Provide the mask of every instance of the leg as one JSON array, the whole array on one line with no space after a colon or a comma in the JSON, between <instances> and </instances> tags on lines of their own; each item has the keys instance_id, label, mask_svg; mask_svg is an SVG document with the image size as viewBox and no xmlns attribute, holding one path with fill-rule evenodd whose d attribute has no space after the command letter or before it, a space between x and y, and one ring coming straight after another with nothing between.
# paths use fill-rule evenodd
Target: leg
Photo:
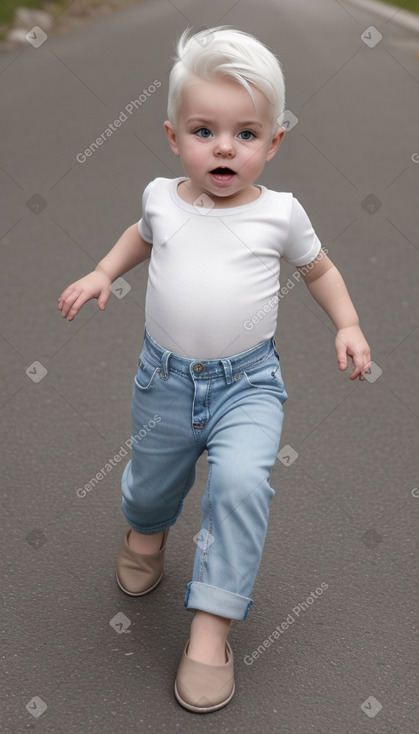
<instances>
[{"instance_id":1,"label":"leg","mask_svg":"<svg viewBox=\"0 0 419 734\"><path fill-rule=\"evenodd\" d=\"M210 416L202 436L208 451L209 473L206 490L201 504L202 514L201 529L197 537L193 579L188 585L184 603L186 608L196 610L191 626L190 638L184 650L175 685L175 695L180 704L194 711L204 712L216 710L229 702L234 693L234 675L232 651L227 639L232 619L245 620L252 603L250 597L260 562L266 534L270 502L274 495L269 479L279 445L283 416L283 403L288 398L282 381L277 352L273 348L269 354L240 365L233 375L231 365L223 363L226 381L214 379L206 393L205 404Z\"/></svg>"},{"instance_id":2,"label":"leg","mask_svg":"<svg viewBox=\"0 0 419 734\"><path fill-rule=\"evenodd\" d=\"M267 530L270 503L275 493L268 481L279 445L283 416L283 404L288 397L281 381L274 383L272 389L257 385L257 376L252 375L252 382L247 381L244 374L240 388L236 385L230 392L228 401L224 395L223 411L210 427L207 443L210 470L206 489L202 502L202 530L197 545L192 581L188 585L184 606L231 619L245 620L252 603L250 596L260 563ZM271 376L274 363L270 362L268 370L264 369Z\"/></svg>"},{"instance_id":3,"label":"leg","mask_svg":"<svg viewBox=\"0 0 419 734\"><path fill-rule=\"evenodd\" d=\"M188 654L191 659L211 665L222 665L225 661L225 645L231 624L231 620L220 616L211 614L200 610L196 610L194 616L191 626L190 639Z\"/></svg>"},{"instance_id":4,"label":"leg","mask_svg":"<svg viewBox=\"0 0 419 734\"><path fill-rule=\"evenodd\" d=\"M158 362L154 362L145 345L140 356L138 369L134 381L132 399L132 457L125 468L122 479L122 510L130 527L124 535L117 558L117 582L123 591L133 596L139 596L153 590L163 576L164 552L169 527L173 525L182 510L184 499L193 484L195 475L195 464L199 454L190 428L190 395L183 379L174 374L161 375Z\"/></svg>"},{"instance_id":5,"label":"leg","mask_svg":"<svg viewBox=\"0 0 419 734\"><path fill-rule=\"evenodd\" d=\"M230 606L237 619L245 619L252 602L250 596L259 566L267 528L269 505L274 493L268 483L269 472L260 470L261 448L252 429L252 443L260 457L254 456L239 443L236 452L232 448L240 434L234 413L229 415L230 428L217 429L216 437L209 443L208 452L210 471L207 486L202 502L202 528L207 528L208 534L199 539L195 559L193 578L188 599L189 606L197 610L192 622L188 655L193 659L207 664L220 665L225 662L225 645L232 619L221 614ZM224 462L218 461L221 446L230 444L229 434L233 440ZM243 464L243 456L248 456L249 463ZM239 410L242 427L243 415ZM278 449L275 441L275 455ZM218 598L214 600L215 590Z\"/></svg>"},{"instance_id":6,"label":"leg","mask_svg":"<svg viewBox=\"0 0 419 734\"><path fill-rule=\"evenodd\" d=\"M199 455L191 430L190 417L191 386L188 381L171 372L166 380L159 376L158 363L153 363L144 346L134 381L132 397L132 456L125 468L122 478L122 511L132 530L130 537L130 547L137 552L151 553L160 547L162 531L174 524L182 509L185 496L192 486L195 478L195 465Z\"/></svg>"},{"instance_id":7,"label":"leg","mask_svg":"<svg viewBox=\"0 0 419 734\"><path fill-rule=\"evenodd\" d=\"M132 528L129 538L129 546L135 553L151 554L159 550L161 547L164 531L150 535L140 534Z\"/></svg>"},{"instance_id":8,"label":"leg","mask_svg":"<svg viewBox=\"0 0 419 734\"><path fill-rule=\"evenodd\" d=\"M243 383L243 401L235 387L230 392L230 406L224 396L223 409L210 427L207 443L210 470L206 489L202 502L202 522L197 544L193 576L185 597L185 607L196 610L192 623L189 643L184 652L179 668L175 686L176 699L184 706L194 711L211 711L226 705L234 694L234 674L232 653L227 640L232 618L245 620L252 602L250 595L259 566L267 528L269 505L274 493L269 484L269 478L279 445L283 415L283 405L287 396L282 383L278 380L272 390L268 379L269 388L265 391L250 382ZM275 372L271 363L270 376L274 378Z\"/></svg>"}]
</instances>

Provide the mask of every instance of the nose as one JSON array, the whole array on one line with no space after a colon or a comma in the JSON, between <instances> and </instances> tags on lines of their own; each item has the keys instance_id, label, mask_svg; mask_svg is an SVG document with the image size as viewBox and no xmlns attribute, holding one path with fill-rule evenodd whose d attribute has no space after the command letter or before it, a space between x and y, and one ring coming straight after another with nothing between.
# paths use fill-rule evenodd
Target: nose
<instances>
[{"instance_id":1,"label":"nose","mask_svg":"<svg viewBox=\"0 0 419 734\"><path fill-rule=\"evenodd\" d=\"M232 138L229 136L220 136L217 140L215 148L215 155L222 157L227 157L231 158L235 156L235 150Z\"/></svg>"}]
</instances>

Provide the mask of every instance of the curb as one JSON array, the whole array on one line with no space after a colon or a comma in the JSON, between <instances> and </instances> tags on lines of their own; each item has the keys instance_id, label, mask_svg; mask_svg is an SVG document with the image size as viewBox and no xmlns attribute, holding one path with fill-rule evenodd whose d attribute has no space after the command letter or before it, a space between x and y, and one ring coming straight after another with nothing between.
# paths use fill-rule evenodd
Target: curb
<instances>
[{"instance_id":1,"label":"curb","mask_svg":"<svg viewBox=\"0 0 419 734\"><path fill-rule=\"evenodd\" d=\"M370 11L375 13L381 17L406 29L415 34L419 34L419 15L399 8L390 4L380 2L379 0L368 0L367 2L364 0L346 0L347 3L354 5L366 11Z\"/></svg>"}]
</instances>

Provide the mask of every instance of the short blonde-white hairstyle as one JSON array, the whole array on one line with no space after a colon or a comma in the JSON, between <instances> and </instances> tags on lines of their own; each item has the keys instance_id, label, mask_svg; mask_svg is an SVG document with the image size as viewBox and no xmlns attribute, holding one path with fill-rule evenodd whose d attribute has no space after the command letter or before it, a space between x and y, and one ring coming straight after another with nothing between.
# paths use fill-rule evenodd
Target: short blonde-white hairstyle
<instances>
[{"instance_id":1,"label":"short blonde-white hairstyle","mask_svg":"<svg viewBox=\"0 0 419 734\"><path fill-rule=\"evenodd\" d=\"M280 62L267 47L250 34L223 26L202 30L190 36L190 29L184 30L177 44L175 62L170 74L167 112L168 118L175 130L183 86L195 76L210 81L227 76L237 81L246 89L254 102L251 84L264 94L270 104L273 134L280 125L278 119L285 109L285 84Z\"/></svg>"}]
</instances>

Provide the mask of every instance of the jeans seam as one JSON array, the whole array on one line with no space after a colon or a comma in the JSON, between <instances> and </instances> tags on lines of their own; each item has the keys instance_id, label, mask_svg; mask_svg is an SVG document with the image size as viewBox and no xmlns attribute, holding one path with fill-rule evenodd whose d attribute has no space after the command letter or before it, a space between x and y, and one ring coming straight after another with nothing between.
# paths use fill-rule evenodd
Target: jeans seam
<instances>
[{"instance_id":1,"label":"jeans seam","mask_svg":"<svg viewBox=\"0 0 419 734\"><path fill-rule=\"evenodd\" d=\"M180 507L184 501L186 497L189 490L187 489L189 482L191 476L196 466L197 461L199 457L195 460L195 462L191 467L188 474L187 479L186 477L183 493L180 501L178 507Z\"/></svg>"},{"instance_id":2,"label":"jeans seam","mask_svg":"<svg viewBox=\"0 0 419 734\"><path fill-rule=\"evenodd\" d=\"M199 578L200 582L204 583L204 565L208 557L207 542L208 544L208 534L210 534L213 526L212 512L211 497L211 483L212 465L210 465L207 483L208 502L209 514L209 525L201 557L199 573Z\"/></svg>"},{"instance_id":3,"label":"jeans seam","mask_svg":"<svg viewBox=\"0 0 419 734\"><path fill-rule=\"evenodd\" d=\"M151 388L154 381L155 376L158 371L158 368L154 368L153 371L149 381L146 386L141 386L138 381L137 379L138 369L134 377L134 381L137 388L141 391L147 391ZM139 365L142 369L147 366L143 363L140 364L142 365Z\"/></svg>"},{"instance_id":4,"label":"jeans seam","mask_svg":"<svg viewBox=\"0 0 419 734\"><path fill-rule=\"evenodd\" d=\"M211 397L212 385L212 381L213 380L209 379L207 385L207 389L204 403L207 409L208 416L206 422L206 426L211 417L210 409Z\"/></svg>"},{"instance_id":5,"label":"jeans seam","mask_svg":"<svg viewBox=\"0 0 419 734\"><path fill-rule=\"evenodd\" d=\"M240 366L240 371L245 371L262 362L265 361L271 357L271 350L269 349L267 353L259 357Z\"/></svg>"}]
</instances>

